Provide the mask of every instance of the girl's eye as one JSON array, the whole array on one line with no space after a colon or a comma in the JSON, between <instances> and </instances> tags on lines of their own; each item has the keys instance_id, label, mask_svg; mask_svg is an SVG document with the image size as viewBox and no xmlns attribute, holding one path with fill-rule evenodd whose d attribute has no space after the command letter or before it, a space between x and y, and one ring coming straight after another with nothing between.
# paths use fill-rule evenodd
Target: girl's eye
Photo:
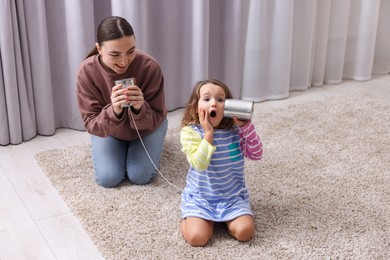
<instances>
[{"instance_id":1,"label":"girl's eye","mask_svg":"<svg viewBox=\"0 0 390 260\"><path fill-rule=\"evenodd\" d=\"M203 101L209 101L211 99L208 98L204 98Z\"/></svg>"},{"instance_id":2,"label":"girl's eye","mask_svg":"<svg viewBox=\"0 0 390 260\"><path fill-rule=\"evenodd\" d=\"M226 100L222 98L220 98L219 97L218 102L224 102Z\"/></svg>"}]
</instances>

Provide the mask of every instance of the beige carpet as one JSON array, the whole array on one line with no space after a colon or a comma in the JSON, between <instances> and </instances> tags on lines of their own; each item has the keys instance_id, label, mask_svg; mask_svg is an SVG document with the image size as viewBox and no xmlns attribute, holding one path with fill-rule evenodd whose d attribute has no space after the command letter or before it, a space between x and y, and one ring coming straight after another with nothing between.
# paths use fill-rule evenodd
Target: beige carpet
<instances>
[{"instance_id":1,"label":"beige carpet","mask_svg":"<svg viewBox=\"0 0 390 260\"><path fill-rule=\"evenodd\" d=\"M265 146L264 160L257 162L247 161L246 168L247 185L251 194L251 204L255 214L256 232L254 239L247 243L241 243L229 237L223 225L217 225L214 236L210 244L203 248L192 248L184 242L179 231L180 211L180 194L160 176L151 184L146 186L137 186L127 183L115 189L98 188L93 179L90 145L71 147L66 149L46 151L35 155L38 162L106 259L390 259L390 103L383 99L365 94L356 94L292 106L264 114L257 110L254 121ZM178 128L169 130L166 140L161 165L161 172L177 186L183 188L188 165L180 149Z\"/></svg>"}]
</instances>

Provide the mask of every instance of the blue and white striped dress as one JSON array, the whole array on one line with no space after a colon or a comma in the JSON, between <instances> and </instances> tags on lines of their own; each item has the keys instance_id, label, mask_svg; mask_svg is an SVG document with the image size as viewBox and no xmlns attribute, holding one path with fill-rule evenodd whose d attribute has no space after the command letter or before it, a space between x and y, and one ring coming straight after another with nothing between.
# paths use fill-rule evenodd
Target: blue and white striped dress
<instances>
[{"instance_id":1,"label":"blue and white striped dress","mask_svg":"<svg viewBox=\"0 0 390 260\"><path fill-rule=\"evenodd\" d=\"M251 122L240 128L235 126L231 129L214 129L213 145L210 145L207 141L203 140L204 132L200 125L191 125L182 128L180 135L182 150L186 155L190 165L186 181L186 186L181 196L182 200L181 205L182 218L192 217L196 217L216 222L225 222L244 215L253 215L249 202L249 194L245 184L244 169L244 163L243 148L246 156L252 159L257 160L262 157L262 145L260 139L256 133Z\"/></svg>"}]
</instances>

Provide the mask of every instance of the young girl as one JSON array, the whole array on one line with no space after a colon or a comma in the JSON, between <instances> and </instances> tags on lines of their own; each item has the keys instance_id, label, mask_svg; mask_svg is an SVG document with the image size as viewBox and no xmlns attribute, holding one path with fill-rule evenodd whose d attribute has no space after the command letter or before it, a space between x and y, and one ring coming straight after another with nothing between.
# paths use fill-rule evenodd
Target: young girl
<instances>
[{"instance_id":1,"label":"young girl","mask_svg":"<svg viewBox=\"0 0 390 260\"><path fill-rule=\"evenodd\" d=\"M230 234L239 241L247 241L251 239L255 229L253 217L249 202L249 194L245 184L244 173L244 156L253 160L260 160L262 156L262 144L251 121L243 121L236 118L224 118L224 103L226 99L232 98L231 92L226 85L217 80L199 81L195 86L185 109L182 121L182 129L180 135L182 150L185 154L190 165L186 181L186 186L183 192L181 205L182 219L180 226L183 237L191 246L203 246L212 238L214 222L225 222Z\"/></svg>"}]
</instances>

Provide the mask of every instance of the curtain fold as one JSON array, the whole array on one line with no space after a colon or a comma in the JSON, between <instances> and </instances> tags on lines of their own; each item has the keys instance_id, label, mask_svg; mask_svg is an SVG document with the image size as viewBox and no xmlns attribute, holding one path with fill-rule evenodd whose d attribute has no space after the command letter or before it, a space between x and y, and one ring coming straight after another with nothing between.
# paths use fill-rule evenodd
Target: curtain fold
<instances>
[{"instance_id":1,"label":"curtain fold","mask_svg":"<svg viewBox=\"0 0 390 260\"><path fill-rule=\"evenodd\" d=\"M12 1L8 2L3 1L1 8L1 32L0 43L2 70L2 87L3 93L1 105L2 114L0 119L2 123L2 134L0 138L0 142L2 145L11 143L16 144L34 137L38 132L45 135L52 134L55 128L52 106L49 59L47 49L47 34L45 30L45 14L42 3L32 5L27 2L21 1L16 2ZM36 102L41 99L45 99L45 102ZM38 29L33 28L36 24Z\"/></svg>"},{"instance_id":2,"label":"curtain fold","mask_svg":"<svg viewBox=\"0 0 390 260\"><path fill-rule=\"evenodd\" d=\"M241 98L255 101L257 102L272 99L286 98L288 96L290 71L292 39L293 13L294 2L287 0L277 0L273 1L251 1L250 3L247 30L243 72L243 78L241 94Z\"/></svg>"},{"instance_id":3,"label":"curtain fold","mask_svg":"<svg viewBox=\"0 0 390 260\"><path fill-rule=\"evenodd\" d=\"M28 105L31 110L29 115L35 115L35 120L30 124L34 124L37 132L43 135L50 135L56 130L56 125L53 121L54 117L53 104L54 104L53 95L54 91L50 80L51 72L47 38L48 38L45 4L44 0L34 2L30 1L17 1L18 5L23 3L25 15L25 30L20 30L22 36L19 43L23 44L22 61L18 66L23 65L26 78L26 84L28 95ZM23 90L18 85L16 89ZM24 17L18 14L18 17L22 18ZM29 128L23 128L24 131ZM41 100L45 100L43 103Z\"/></svg>"},{"instance_id":4,"label":"curtain fold","mask_svg":"<svg viewBox=\"0 0 390 260\"><path fill-rule=\"evenodd\" d=\"M311 76L311 81L312 86L320 86L324 84L325 78L325 70L327 59L327 53L329 33L331 15L332 0L323 0L317 2L315 13L316 14L315 25L314 49L312 57Z\"/></svg>"},{"instance_id":5,"label":"curtain fold","mask_svg":"<svg viewBox=\"0 0 390 260\"><path fill-rule=\"evenodd\" d=\"M364 0L360 2L355 0L351 5L350 16L348 26L345 61L344 60L344 66L343 77L358 80L368 80L371 78L374 56L377 30L378 18L380 4L380 0Z\"/></svg>"},{"instance_id":6,"label":"curtain fold","mask_svg":"<svg viewBox=\"0 0 390 260\"><path fill-rule=\"evenodd\" d=\"M208 43L209 47L209 51L208 60L208 77L212 78L223 79L231 88L233 96L237 98L241 96L242 77L243 67L243 59L245 47L245 40L247 20L249 9L249 1L242 2L231 0L227 1L223 0L219 0L215 1L210 1L210 11L209 11L212 21L209 26L209 39Z\"/></svg>"},{"instance_id":7,"label":"curtain fold","mask_svg":"<svg viewBox=\"0 0 390 260\"><path fill-rule=\"evenodd\" d=\"M374 60L373 65L373 69L372 73L377 74L386 74L390 72L390 27L389 29L390 21L390 0L382 0L380 2L378 22L377 29L377 33L375 43Z\"/></svg>"},{"instance_id":8,"label":"curtain fold","mask_svg":"<svg viewBox=\"0 0 390 260\"><path fill-rule=\"evenodd\" d=\"M94 47L96 27L103 18L112 15L120 15L133 25L137 41L137 47L151 54L160 63L165 77L166 99L167 108L171 110L185 106L194 83L205 78L217 78L227 83L235 97L260 102L265 100L287 98L291 90L305 90L311 87L326 84L337 84L345 79L370 80L373 74L386 74L390 72L390 0L185 0L82 0L35 1L23 0L0 0L0 145L16 144L30 139L37 135L51 135L60 127L84 130L77 106L75 91L77 68L89 51Z\"/></svg>"},{"instance_id":9,"label":"curtain fold","mask_svg":"<svg viewBox=\"0 0 390 260\"><path fill-rule=\"evenodd\" d=\"M81 1L75 0L68 0L66 1L46 1L47 19L46 25L41 25L47 27L47 49L50 54L50 64L51 72L47 75L51 78L49 85L53 91L52 95L53 103L50 110L54 112L54 123L57 128L62 127L68 127L76 129L83 129L83 125L79 113L76 101L76 94L75 90L76 82L76 74L79 65L94 46L95 37L94 0L85 0Z\"/></svg>"},{"instance_id":10,"label":"curtain fold","mask_svg":"<svg viewBox=\"0 0 390 260\"><path fill-rule=\"evenodd\" d=\"M316 1L308 0L300 0L294 2L293 11L292 44L290 68L290 86L289 90L306 90L311 85L313 57L316 37L317 13L317 7L318 3Z\"/></svg>"}]
</instances>

